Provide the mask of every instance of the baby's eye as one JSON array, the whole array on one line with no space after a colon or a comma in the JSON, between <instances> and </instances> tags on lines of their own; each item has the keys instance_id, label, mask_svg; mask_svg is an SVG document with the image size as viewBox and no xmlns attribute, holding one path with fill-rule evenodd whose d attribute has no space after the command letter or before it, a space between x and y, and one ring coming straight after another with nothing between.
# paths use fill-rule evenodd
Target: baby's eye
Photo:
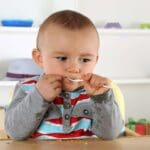
<instances>
[{"instance_id":1,"label":"baby's eye","mask_svg":"<svg viewBox=\"0 0 150 150\"><path fill-rule=\"evenodd\" d=\"M85 62L84 63L91 61L91 59L87 58L81 58L81 62Z\"/></svg>"},{"instance_id":2,"label":"baby's eye","mask_svg":"<svg viewBox=\"0 0 150 150\"><path fill-rule=\"evenodd\" d=\"M63 61L67 60L67 57L61 56L55 58L59 60L61 61Z\"/></svg>"}]
</instances>

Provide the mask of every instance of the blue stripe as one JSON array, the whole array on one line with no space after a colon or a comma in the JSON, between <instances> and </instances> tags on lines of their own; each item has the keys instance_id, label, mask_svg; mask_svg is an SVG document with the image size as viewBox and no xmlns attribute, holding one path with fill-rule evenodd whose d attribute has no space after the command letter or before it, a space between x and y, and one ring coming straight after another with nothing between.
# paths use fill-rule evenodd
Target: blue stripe
<instances>
[{"instance_id":1,"label":"blue stripe","mask_svg":"<svg viewBox=\"0 0 150 150\"><path fill-rule=\"evenodd\" d=\"M72 100L73 99L79 97L80 95L80 93L78 92L72 92L70 93L71 95Z\"/></svg>"},{"instance_id":2,"label":"blue stripe","mask_svg":"<svg viewBox=\"0 0 150 150\"><path fill-rule=\"evenodd\" d=\"M87 94L84 89L82 89L77 91L71 92L70 92L72 100L73 99L78 97L82 94Z\"/></svg>"},{"instance_id":3,"label":"blue stripe","mask_svg":"<svg viewBox=\"0 0 150 150\"><path fill-rule=\"evenodd\" d=\"M30 84L27 85L23 84L22 87L25 92L32 92L35 88L35 84L32 84L28 85Z\"/></svg>"},{"instance_id":4,"label":"blue stripe","mask_svg":"<svg viewBox=\"0 0 150 150\"><path fill-rule=\"evenodd\" d=\"M58 125L50 123L44 121L40 126L38 129L38 132L41 132L46 134L55 133L64 133L63 129L63 125ZM70 132L73 131L81 129L87 130L91 129L91 121L90 119L86 119L84 118L78 122L77 123L76 125L71 127Z\"/></svg>"},{"instance_id":5,"label":"blue stripe","mask_svg":"<svg viewBox=\"0 0 150 150\"><path fill-rule=\"evenodd\" d=\"M91 120L89 119L84 118L80 120L76 125L72 127L72 130L80 130L78 129L90 130L91 128Z\"/></svg>"}]
</instances>

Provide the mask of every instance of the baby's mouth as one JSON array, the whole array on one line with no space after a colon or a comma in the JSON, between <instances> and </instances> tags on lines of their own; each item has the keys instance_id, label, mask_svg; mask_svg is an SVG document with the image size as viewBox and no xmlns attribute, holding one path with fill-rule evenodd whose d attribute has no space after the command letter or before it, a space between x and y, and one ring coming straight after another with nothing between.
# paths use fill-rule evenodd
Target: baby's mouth
<instances>
[{"instance_id":1,"label":"baby's mouth","mask_svg":"<svg viewBox=\"0 0 150 150\"><path fill-rule=\"evenodd\" d=\"M76 82L82 82L84 80L75 78L66 77L69 81Z\"/></svg>"}]
</instances>

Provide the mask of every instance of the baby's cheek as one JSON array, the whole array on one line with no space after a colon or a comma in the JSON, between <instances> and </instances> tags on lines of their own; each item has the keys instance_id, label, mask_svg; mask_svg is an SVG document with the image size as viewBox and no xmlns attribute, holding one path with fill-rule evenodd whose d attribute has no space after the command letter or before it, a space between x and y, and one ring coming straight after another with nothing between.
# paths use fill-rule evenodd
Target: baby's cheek
<instances>
[{"instance_id":1,"label":"baby's cheek","mask_svg":"<svg viewBox=\"0 0 150 150\"><path fill-rule=\"evenodd\" d=\"M52 68L47 70L46 69L45 74L54 74L58 75L63 76L64 73L60 70L58 68L58 71L55 67L55 69Z\"/></svg>"},{"instance_id":2,"label":"baby's cheek","mask_svg":"<svg viewBox=\"0 0 150 150\"><path fill-rule=\"evenodd\" d=\"M88 66L87 66L82 69L81 70L81 74L85 74L92 73L94 69L94 66L90 65Z\"/></svg>"}]
</instances>

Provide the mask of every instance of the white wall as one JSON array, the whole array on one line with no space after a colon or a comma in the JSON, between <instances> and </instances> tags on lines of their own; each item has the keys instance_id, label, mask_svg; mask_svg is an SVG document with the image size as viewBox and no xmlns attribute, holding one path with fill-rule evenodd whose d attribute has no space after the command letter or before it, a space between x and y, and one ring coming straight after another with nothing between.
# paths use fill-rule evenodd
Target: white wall
<instances>
[{"instance_id":1,"label":"white wall","mask_svg":"<svg viewBox=\"0 0 150 150\"><path fill-rule=\"evenodd\" d=\"M137 119L143 118L150 119L150 83L148 84L119 84L120 87L124 96L126 108L126 122L129 117L134 117L132 118L139 120Z\"/></svg>"},{"instance_id":2,"label":"white wall","mask_svg":"<svg viewBox=\"0 0 150 150\"><path fill-rule=\"evenodd\" d=\"M53 12L56 11L63 9L71 9L76 10L77 8L77 0L0 0L0 20L6 18L14 19L12 18L19 19L33 19L34 21L34 26L38 26L43 20Z\"/></svg>"},{"instance_id":3,"label":"white wall","mask_svg":"<svg viewBox=\"0 0 150 150\"><path fill-rule=\"evenodd\" d=\"M150 20L149 9L150 11L150 1L148 0L43 0L11 0L0 0L0 19L7 18L30 18L34 20L35 24L36 25L40 24L49 14L57 10L65 9L69 9L78 10L83 13L89 17L95 22L101 25L108 21L118 21L125 27L133 27L137 26L140 22L146 22Z\"/></svg>"},{"instance_id":4,"label":"white wall","mask_svg":"<svg viewBox=\"0 0 150 150\"><path fill-rule=\"evenodd\" d=\"M102 30L99 30L100 40L100 49L99 53L100 57L98 66L96 68L98 73L103 74L112 78L143 78L150 77L150 68L149 70L150 62L150 43L149 45L150 37L150 31L149 34L145 33L136 32L131 34L130 30L128 33L121 32L111 33L107 33Z\"/></svg>"},{"instance_id":5,"label":"white wall","mask_svg":"<svg viewBox=\"0 0 150 150\"><path fill-rule=\"evenodd\" d=\"M8 18L13 19L13 18L18 19L33 19L35 24L39 24L43 18L45 18L46 15L52 11L51 5L48 5L48 0L16 0L0 0L0 19Z\"/></svg>"},{"instance_id":6,"label":"white wall","mask_svg":"<svg viewBox=\"0 0 150 150\"><path fill-rule=\"evenodd\" d=\"M20 0L0 0L0 19L7 18L20 18L25 19L30 18L34 20L34 25L36 26L40 24L48 15L57 10L66 9L70 9L77 10L83 13L89 17L95 22L101 26L103 26L105 22L115 21L119 21L124 27L137 27L140 22L148 22L150 19L149 11L150 9L150 1L148 0Z\"/></svg>"},{"instance_id":7,"label":"white wall","mask_svg":"<svg viewBox=\"0 0 150 150\"><path fill-rule=\"evenodd\" d=\"M78 4L79 11L85 14L89 17L95 22L102 26L105 22L118 21L122 24L123 27L137 27L137 25L141 22L149 22L150 20L149 9L150 11L150 1L148 0L78 0L79 6Z\"/></svg>"},{"instance_id":8,"label":"white wall","mask_svg":"<svg viewBox=\"0 0 150 150\"><path fill-rule=\"evenodd\" d=\"M35 48L36 42L36 38L37 32L31 31L33 32L27 31L23 31L17 30L19 31L13 30L6 30L0 29L0 78L2 78L6 74L9 63L14 59L19 58L23 58L27 57L31 58L31 53L33 48Z\"/></svg>"}]
</instances>

